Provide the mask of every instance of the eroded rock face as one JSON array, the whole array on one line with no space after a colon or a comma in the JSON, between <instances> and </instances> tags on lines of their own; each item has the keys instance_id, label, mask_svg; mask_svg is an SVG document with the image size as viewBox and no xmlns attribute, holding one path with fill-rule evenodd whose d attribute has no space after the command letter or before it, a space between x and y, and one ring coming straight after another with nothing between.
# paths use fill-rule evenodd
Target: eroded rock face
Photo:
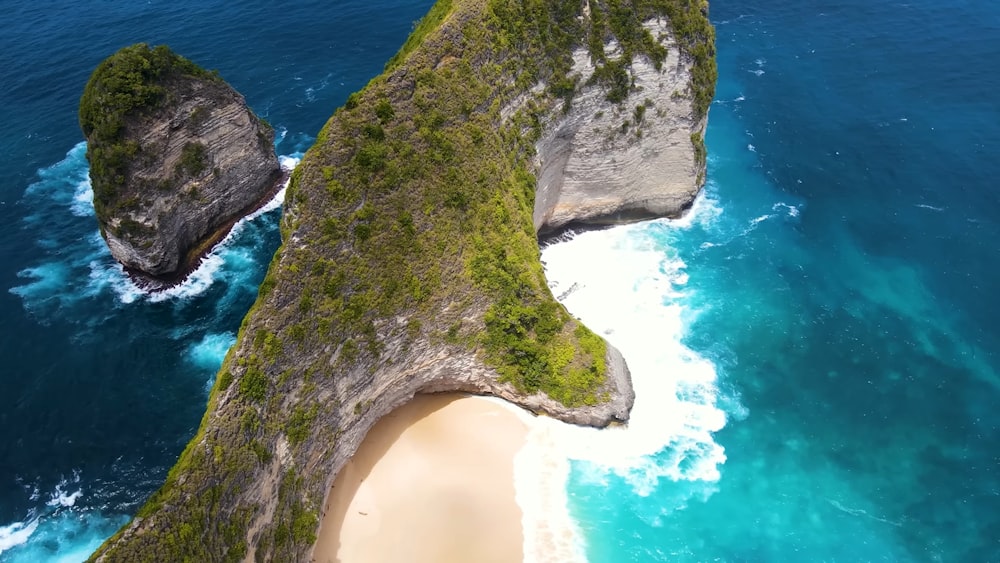
<instances>
[{"instance_id":1,"label":"eroded rock face","mask_svg":"<svg viewBox=\"0 0 1000 563\"><path fill-rule=\"evenodd\" d=\"M474 353L447 346L405 348L404 342L387 339L387 353L404 360L384 363L374 372L369 366L359 365L334 385L328 399L340 405L337 419L344 422L336 451L317 447L317 454L333 456L325 459L318 455L314 462L340 469L356 451L372 426L384 416L410 401L416 394L448 392L459 392L499 397L536 414L545 415L572 424L596 427L627 423L635 398L630 372L620 352L611 345L607 346L605 382L601 390L608 400L599 404L568 407L540 392L529 395L519 391L511 384L502 382L495 370L487 365ZM337 473L331 472L325 486L328 491ZM334 349L330 360L335 362L340 349Z\"/></svg>"},{"instance_id":2,"label":"eroded rock face","mask_svg":"<svg viewBox=\"0 0 1000 563\"><path fill-rule=\"evenodd\" d=\"M694 135L703 136L707 118L699 118L694 108L690 82L692 62L681 54L667 19L647 21L644 25L667 49L668 54L659 71L646 56L636 55L629 70L634 85L622 103L608 102L605 90L597 85L584 86L574 98L567 114L557 109L537 146L538 181L533 218L536 231L544 235L572 225L599 225L678 215L689 207L703 184L705 168L704 159L696 154ZM580 76L579 84L587 84L595 70L589 53L582 47L575 50L573 71ZM615 42L604 47L610 58L622 56Z\"/></svg>"},{"instance_id":3,"label":"eroded rock face","mask_svg":"<svg viewBox=\"0 0 1000 563\"><path fill-rule=\"evenodd\" d=\"M242 96L219 78L206 72L198 76L168 68L150 79L155 102L123 113L114 147L122 147L125 155L114 174L108 174L102 163L95 163L109 141L93 131L88 134L91 175L95 188L95 206L102 233L113 256L131 272L159 280L174 281L183 276L212 245L223 238L234 222L251 212L273 196L282 174L273 146L273 130L250 110ZM102 172L112 177L94 177Z\"/></svg>"},{"instance_id":4,"label":"eroded rock face","mask_svg":"<svg viewBox=\"0 0 1000 563\"><path fill-rule=\"evenodd\" d=\"M568 113L542 73L534 87L521 79L548 45L541 34L513 43L484 2L457 0L437 5L421 25L422 40L332 117L293 175L282 221L283 244L216 382L202 426L161 489L134 520L95 554L97 561L169 560L310 560L319 518L334 479L377 421L419 393L458 391L492 395L566 422L596 426L627 422L635 397L624 358L612 347L586 345L587 330L567 313L547 342L564 337L571 363L555 364L540 340L550 311L563 312L545 285L533 228L543 234L567 225L677 214L693 201L703 178L704 164L692 135L701 135L705 124L694 104L692 62L674 44L668 23L654 18L643 25L669 52L659 67L639 54L628 66L629 83L619 101L611 102L606 87L586 85L594 69L589 51L565 45L580 79ZM560 373L588 393L542 392L540 377ZM522 25L538 14L513 1L502 16ZM706 14L690 4L682 15L705 27L701 41L714 41ZM579 21L585 38L588 2L580 19L569 20L552 11L549 32ZM531 172L538 184L532 213ZM600 349L605 358L602 367L589 350ZM614 59L616 47L611 42L603 59ZM586 375L601 372L590 388Z\"/></svg>"}]
</instances>

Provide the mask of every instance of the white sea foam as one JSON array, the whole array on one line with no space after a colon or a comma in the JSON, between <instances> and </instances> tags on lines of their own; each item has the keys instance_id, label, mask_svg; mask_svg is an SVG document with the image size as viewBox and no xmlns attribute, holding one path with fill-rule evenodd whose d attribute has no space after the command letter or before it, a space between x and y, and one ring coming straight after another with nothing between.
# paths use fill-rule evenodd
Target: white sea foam
<instances>
[{"instance_id":1,"label":"white sea foam","mask_svg":"<svg viewBox=\"0 0 1000 563\"><path fill-rule=\"evenodd\" d=\"M218 370L221 366L227 352L235 342L236 338L234 334L227 332L225 333L211 333L207 334L197 343L190 348L188 354L189 359L197 366L213 372Z\"/></svg>"},{"instance_id":2,"label":"white sea foam","mask_svg":"<svg viewBox=\"0 0 1000 563\"><path fill-rule=\"evenodd\" d=\"M39 523L37 518L27 522L18 522L5 526L0 526L0 555L12 548L26 543L38 527Z\"/></svg>"},{"instance_id":3,"label":"white sea foam","mask_svg":"<svg viewBox=\"0 0 1000 563\"><path fill-rule=\"evenodd\" d=\"M206 393L210 392L214 381L214 376L221 366L229 350L236 341L236 336L231 333L208 333L200 341L189 348L187 355L188 359L196 366L210 375L206 382L205 389Z\"/></svg>"},{"instance_id":4,"label":"white sea foam","mask_svg":"<svg viewBox=\"0 0 1000 563\"><path fill-rule=\"evenodd\" d=\"M93 201L94 194L89 178L81 181L77 184L72 203L70 208L72 213L77 216L84 217L94 216Z\"/></svg>"},{"instance_id":5,"label":"white sea foam","mask_svg":"<svg viewBox=\"0 0 1000 563\"><path fill-rule=\"evenodd\" d=\"M83 495L82 488L78 487L81 480L79 471L74 471L72 478L64 478L57 484L49 499L46 503L47 506L54 507L70 507L74 506L77 500ZM72 489L77 489L74 493L67 492Z\"/></svg>"},{"instance_id":6,"label":"white sea foam","mask_svg":"<svg viewBox=\"0 0 1000 563\"><path fill-rule=\"evenodd\" d=\"M0 553L5 563L33 563L41 561L48 563L78 563L85 560L118 528L129 519L123 515L107 516L96 510L80 510L76 508L61 508L34 518L27 522L0 528Z\"/></svg>"},{"instance_id":7,"label":"white sea foam","mask_svg":"<svg viewBox=\"0 0 1000 563\"><path fill-rule=\"evenodd\" d=\"M70 507L74 506L76 502L82 495L82 490L79 489L74 492L70 493L60 490L56 491L47 503L48 506Z\"/></svg>"},{"instance_id":8,"label":"white sea foam","mask_svg":"<svg viewBox=\"0 0 1000 563\"><path fill-rule=\"evenodd\" d=\"M146 294L131 281L121 265L112 259L109 254L102 259L92 260L89 264L90 274L90 282L88 286L91 291L98 292L109 287L123 304L130 304L143 297ZM99 241L98 244L103 246L103 241Z\"/></svg>"},{"instance_id":9,"label":"white sea foam","mask_svg":"<svg viewBox=\"0 0 1000 563\"><path fill-rule=\"evenodd\" d=\"M4 562L15 563L43 561L58 563L77 563L88 558L91 553L128 518L123 515L107 516L91 508L79 506L79 501L84 495L81 474L75 471L72 476L63 479L47 494L48 500L43 504L30 509L23 521L0 527L0 557ZM37 501L43 496L36 485L23 485L31 501Z\"/></svg>"},{"instance_id":10,"label":"white sea foam","mask_svg":"<svg viewBox=\"0 0 1000 563\"><path fill-rule=\"evenodd\" d=\"M780 202L773 205L771 210L776 212L765 214L752 218L750 222L743 230L740 236L745 236L752 232L761 224L769 220L784 217L794 219L798 217L800 212L798 207Z\"/></svg>"},{"instance_id":11,"label":"white sea foam","mask_svg":"<svg viewBox=\"0 0 1000 563\"><path fill-rule=\"evenodd\" d=\"M778 202L772 206L772 210L779 212L784 210L789 218L797 218L800 213L800 206L790 205L782 202Z\"/></svg>"},{"instance_id":12,"label":"white sea foam","mask_svg":"<svg viewBox=\"0 0 1000 563\"><path fill-rule=\"evenodd\" d=\"M288 185L288 180L270 201L251 214L237 221L224 239L217 244L201 261L192 273L181 283L164 290L151 292L137 286L125 273L123 268L116 263L92 263L91 277L109 284L123 303L130 303L139 298L145 298L154 303L176 299L184 299L196 296L207 290L218 279L220 271L225 264L230 245L247 224L265 214L280 208L284 201ZM279 160L284 170L291 171L301 161L301 155L279 156ZM113 275L115 280L108 279Z\"/></svg>"},{"instance_id":13,"label":"white sea foam","mask_svg":"<svg viewBox=\"0 0 1000 563\"><path fill-rule=\"evenodd\" d=\"M731 100L727 100L717 99L713 100L713 104L724 104L740 102L745 101L745 97L742 93L739 96Z\"/></svg>"},{"instance_id":14,"label":"white sea foam","mask_svg":"<svg viewBox=\"0 0 1000 563\"><path fill-rule=\"evenodd\" d=\"M279 155L279 162L282 168L290 172L298 165L304 155L301 153L295 153L288 155Z\"/></svg>"},{"instance_id":15,"label":"white sea foam","mask_svg":"<svg viewBox=\"0 0 1000 563\"><path fill-rule=\"evenodd\" d=\"M719 466L725 462L725 452L711 436L726 424L726 414L718 405L719 395L714 364L682 345L685 327L696 313L685 306L688 280L684 263L667 242L672 234L698 223L712 222L722 211L709 198L699 198L691 212L679 221L661 220L602 231L585 232L544 248L542 256L550 286L568 309L622 352L631 371L636 400L628 426L599 430L566 425L544 417L532 420L527 443L515 460L518 504L522 507L526 561L584 561L584 545L578 527L568 515L566 483L572 459L587 480L601 482L613 474L630 485L634 494L648 496L665 482L714 482L719 479ZM683 507L689 498L677 498L677 506L665 507L667 511Z\"/></svg>"},{"instance_id":16,"label":"white sea foam","mask_svg":"<svg viewBox=\"0 0 1000 563\"><path fill-rule=\"evenodd\" d=\"M837 509L847 514L854 516L859 516L897 527L902 527L902 522L898 521L895 521L873 515L869 513L864 509L847 507L838 501L833 499L827 499L828 502Z\"/></svg>"},{"instance_id":17,"label":"white sea foam","mask_svg":"<svg viewBox=\"0 0 1000 563\"><path fill-rule=\"evenodd\" d=\"M305 91L306 100L309 102L315 102L317 99L316 93L325 89L329 86L329 81L333 74L327 74L316 87L311 86L306 88Z\"/></svg>"},{"instance_id":18,"label":"white sea foam","mask_svg":"<svg viewBox=\"0 0 1000 563\"><path fill-rule=\"evenodd\" d=\"M164 290L147 294L148 300L155 303L173 299L184 299L199 295L208 289L216 280L216 273L223 267L224 261L220 255L225 249L226 245L232 240L233 231L215 247L212 252L204 257L198 266L182 283Z\"/></svg>"}]
</instances>

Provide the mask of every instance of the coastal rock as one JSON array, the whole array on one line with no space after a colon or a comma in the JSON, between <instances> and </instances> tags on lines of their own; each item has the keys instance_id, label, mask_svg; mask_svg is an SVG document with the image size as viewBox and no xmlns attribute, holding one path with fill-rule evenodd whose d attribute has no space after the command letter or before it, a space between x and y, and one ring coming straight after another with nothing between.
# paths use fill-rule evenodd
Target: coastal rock
<instances>
[{"instance_id":1,"label":"coastal rock","mask_svg":"<svg viewBox=\"0 0 1000 563\"><path fill-rule=\"evenodd\" d=\"M571 423L598 426L627 422L635 396L623 356L557 303L545 281L537 233L579 221L684 208L699 189L699 135L714 87L714 38L702 2L584 2L576 13L565 4L450 0L436 3L386 69L332 116L291 176L281 224L283 242L213 386L203 423L163 485L130 523L95 554L96 560L309 561L331 484L377 421L419 393L460 392L495 395L532 411ZM642 135L610 138L596 111L634 118ZM633 166L606 166L589 178L582 168L602 157ZM615 37L625 37L621 51L631 53L628 64L615 56ZM603 206L588 204L597 189L613 202ZM644 119L636 119L635 100L642 100ZM663 195L661 177L669 177L670 195ZM593 37L603 38L604 51L594 51ZM586 73L603 77L590 85ZM600 186L610 178L620 187Z\"/></svg>"},{"instance_id":2,"label":"coastal rock","mask_svg":"<svg viewBox=\"0 0 1000 563\"><path fill-rule=\"evenodd\" d=\"M113 256L132 273L171 283L188 272L206 250L223 238L235 222L273 197L282 174L273 146L273 129L250 110L243 97L219 77L170 52L164 45L152 49L142 44L125 47L97 66L81 98L80 119L87 141L95 208L102 234Z\"/></svg>"},{"instance_id":3,"label":"coastal rock","mask_svg":"<svg viewBox=\"0 0 1000 563\"><path fill-rule=\"evenodd\" d=\"M667 19L648 20L642 25L666 48L666 58L659 66L647 56L637 54L626 64L630 85L627 96L622 101L609 101L605 89L592 81L596 68L591 55L583 46L574 50L572 71L584 87L573 97L569 112L555 111L546 126L546 132L537 145L538 182L533 217L535 229L543 236L567 227L614 224L658 217L676 217L689 208L704 182L706 162L697 150L705 131L707 116L698 114L691 82L693 60L681 51ZM625 57L617 41L603 46L609 58Z\"/></svg>"},{"instance_id":4,"label":"coastal rock","mask_svg":"<svg viewBox=\"0 0 1000 563\"><path fill-rule=\"evenodd\" d=\"M592 405L567 407L543 393L524 394L509 383L502 382L495 369L487 365L476 354L454 346L420 346L406 350L405 341L390 338L383 341L393 361L382 364L376 369L362 362L338 379L327 392L324 400L339 404L335 419L341 421L338 447L331 451L320 442L311 445L314 457L294 462L290 457L282 469L294 468L298 465L341 468L357 450L364 438L379 419L408 402L417 394L430 393L458 392L499 397L536 414L549 416L573 424L598 427L626 423L635 399L630 373L618 349L608 346L606 380L599 392L609 400ZM325 490L332 484L337 472L329 472Z\"/></svg>"}]
</instances>

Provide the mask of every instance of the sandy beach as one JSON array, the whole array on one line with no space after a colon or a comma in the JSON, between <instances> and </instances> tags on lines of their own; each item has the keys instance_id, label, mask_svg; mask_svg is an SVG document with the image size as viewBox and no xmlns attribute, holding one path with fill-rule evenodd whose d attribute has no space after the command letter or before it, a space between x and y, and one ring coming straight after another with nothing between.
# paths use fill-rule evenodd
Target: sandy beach
<instances>
[{"instance_id":1,"label":"sandy beach","mask_svg":"<svg viewBox=\"0 0 1000 563\"><path fill-rule=\"evenodd\" d=\"M325 511L314 555L316 563L451 562L515 563L523 561L522 513L515 500L513 457L525 442L527 426L512 410L492 400L461 395L422 395L384 418L370 432L354 457L348 462L335 481Z\"/></svg>"}]
</instances>

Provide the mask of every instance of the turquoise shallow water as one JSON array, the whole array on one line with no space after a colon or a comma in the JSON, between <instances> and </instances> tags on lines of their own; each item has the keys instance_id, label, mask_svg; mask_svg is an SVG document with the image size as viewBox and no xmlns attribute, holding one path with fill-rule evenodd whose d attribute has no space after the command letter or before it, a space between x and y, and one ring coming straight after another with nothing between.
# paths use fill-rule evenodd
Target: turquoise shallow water
<instances>
[{"instance_id":1,"label":"turquoise shallow water","mask_svg":"<svg viewBox=\"0 0 1000 563\"><path fill-rule=\"evenodd\" d=\"M643 391L634 430L660 452L614 470L589 461L574 461L567 485L570 507L590 561L1000 561L1000 359L1000 269L998 265L1000 146L999 76L989 70L1000 57L1000 8L987 1L879 3L852 0L818 3L712 1L719 42L720 84L708 127L709 183L691 218L584 234L563 247L546 250L551 275L563 288L580 283L567 304L625 351ZM281 8L257 3L179 2L82 8L71 2L4 5L9 22L0 38L0 116L7 133L0 140L0 284L0 354L0 561L78 561L119 526L158 485L198 423L212 376L231 341L277 242L276 211L248 223L192 284L169 298L152 301L129 288L101 245L88 205L81 137L75 122L76 99L91 68L114 48L134 41L167 42L184 54L222 73L282 132L279 154L299 154L335 107L379 70L430 3L386 2L345 2ZM593 257L606 252L620 267L595 271Z\"/></svg>"},{"instance_id":2,"label":"turquoise shallow water","mask_svg":"<svg viewBox=\"0 0 1000 563\"><path fill-rule=\"evenodd\" d=\"M657 465L681 468L644 487L586 462L576 462L570 478L571 508L587 535L587 553L593 561L1000 561L1000 388L997 315L1000 272L997 268L1000 201L997 191L1000 107L996 100L997 76L987 70L1000 52L1000 10L993 3L810 3L712 2L719 40L720 84L710 116L708 210L690 224L651 224L586 242L580 253L643 238L667 259L654 272L676 280L660 298L684 319L683 345L713 365L717 379L709 397L686 398L726 410L727 424L712 437L726 455L716 475L685 472L715 448L693 448L665 434ZM663 379L687 379L684 367L659 373Z\"/></svg>"}]
</instances>

